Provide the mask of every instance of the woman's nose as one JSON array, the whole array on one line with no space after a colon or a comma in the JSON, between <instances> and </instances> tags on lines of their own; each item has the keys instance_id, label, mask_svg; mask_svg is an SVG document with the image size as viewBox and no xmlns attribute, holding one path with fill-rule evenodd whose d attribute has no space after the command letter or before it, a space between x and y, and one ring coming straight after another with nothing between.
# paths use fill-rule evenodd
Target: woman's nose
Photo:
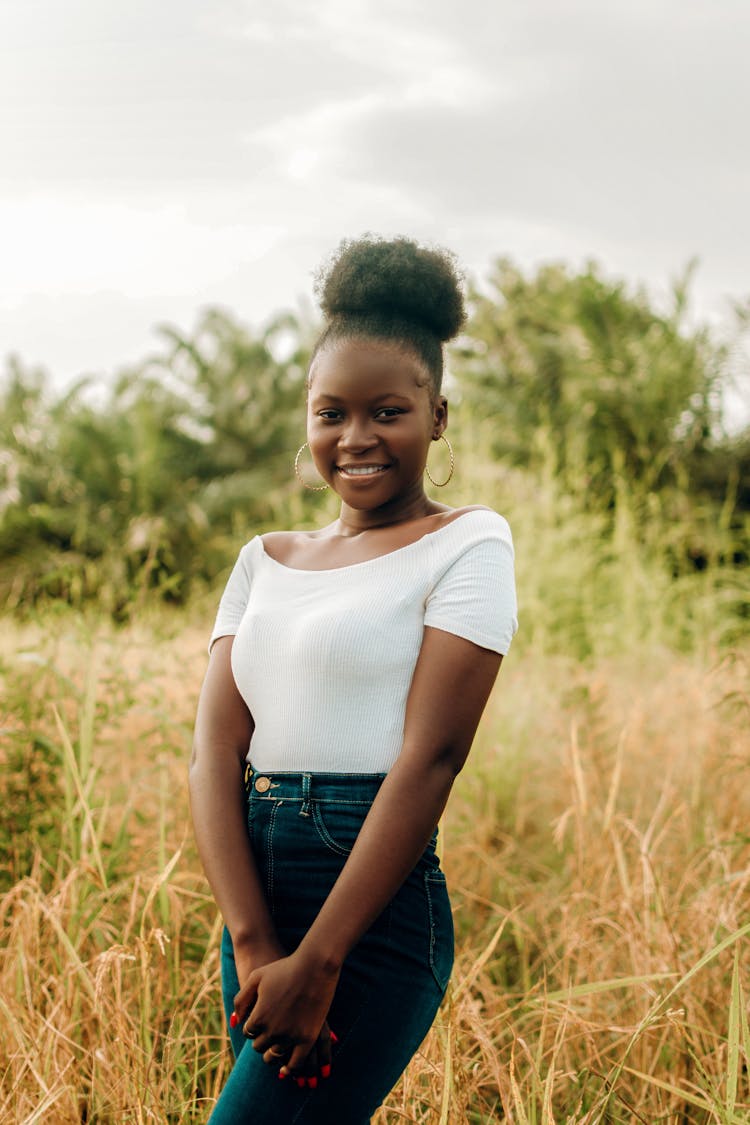
<instances>
[{"instance_id":1,"label":"woman's nose","mask_svg":"<svg viewBox=\"0 0 750 1125\"><path fill-rule=\"evenodd\" d=\"M344 429L339 440L341 447L351 451L369 449L376 443L377 438L369 421L350 419Z\"/></svg>"}]
</instances>

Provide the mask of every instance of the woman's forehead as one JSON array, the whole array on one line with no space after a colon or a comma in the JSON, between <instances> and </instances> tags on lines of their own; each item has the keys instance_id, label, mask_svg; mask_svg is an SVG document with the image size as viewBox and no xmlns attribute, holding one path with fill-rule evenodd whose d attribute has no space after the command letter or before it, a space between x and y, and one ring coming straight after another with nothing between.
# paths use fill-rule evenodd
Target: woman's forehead
<instances>
[{"instance_id":1,"label":"woman's forehead","mask_svg":"<svg viewBox=\"0 0 750 1125\"><path fill-rule=\"evenodd\" d=\"M429 384L429 374L419 357L407 348L388 342L354 339L337 341L321 350L312 362L309 378L310 393L337 395L362 395L391 392L411 397Z\"/></svg>"}]
</instances>

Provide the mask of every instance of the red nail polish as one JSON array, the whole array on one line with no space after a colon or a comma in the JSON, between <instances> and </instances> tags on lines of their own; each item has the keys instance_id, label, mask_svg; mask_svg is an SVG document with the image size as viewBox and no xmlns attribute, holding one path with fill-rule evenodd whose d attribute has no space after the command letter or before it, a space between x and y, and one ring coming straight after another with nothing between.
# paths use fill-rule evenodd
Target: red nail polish
<instances>
[{"instance_id":1,"label":"red nail polish","mask_svg":"<svg viewBox=\"0 0 750 1125\"><path fill-rule=\"evenodd\" d=\"M325 1079L329 1077L331 1072L331 1064L324 1064L321 1068L321 1076Z\"/></svg>"},{"instance_id":2,"label":"red nail polish","mask_svg":"<svg viewBox=\"0 0 750 1125\"><path fill-rule=\"evenodd\" d=\"M306 1082L305 1078L300 1077L296 1079L296 1082L299 1088L304 1088Z\"/></svg>"},{"instance_id":3,"label":"red nail polish","mask_svg":"<svg viewBox=\"0 0 750 1125\"><path fill-rule=\"evenodd\" d=\"M229 1020L229 1024L231 1028L235 1028L239 1023L239 1019L236 1012L232 1012Z\"/></svg>"},{"instance_id":4,"label":"red nail polish","mask_svg":"<svg viewBox=\"0 0 750 1125\"><path fill-rule=\"evenodd\" d=\"M316 1077L310 1077L307 1081L308 1087L313 1088L317 1088L318 1081Z\"/></svg>"},{"instance_id":5,"label":"red nail polish","mask_svg":"<svg viewBox=\"0 0 750 1125\"><path fill-rule=\"evenodd\" d=\"M331 1041L336 1045L339 1041L338 1037L333 1030L330 1030L330 1035Z\"/></svg>"},{"instance_id":6,"label":"red nail polish","mask_svg":"<svg viewBox=\"0 0 750 1125\"><path fill-rule=\"evenodd\" d=\"M287 1072L279 1070L278 1075L278 1079L281 1080L285 1080L287 1076Z\"/></svg>"}]
</instances>

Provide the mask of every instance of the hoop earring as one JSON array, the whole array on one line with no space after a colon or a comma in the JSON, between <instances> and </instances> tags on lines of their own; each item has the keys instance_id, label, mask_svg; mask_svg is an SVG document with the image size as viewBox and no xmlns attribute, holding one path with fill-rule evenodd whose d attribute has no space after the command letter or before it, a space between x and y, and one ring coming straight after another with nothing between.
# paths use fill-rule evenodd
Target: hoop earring
<instances>
[{"instance_id":1,"label":"hoop earring","mask_svg":"<svg viewBox=\"0 0 750 1125\"><path fill-rule=\"evenodd\" d=\"M328 484L317 486L307 484L302 475L299 467L299 463L301 456L306 448L308 448L309 443L305 442L298 450L294 461L294 471L297 478L302 485L309 490L314 491L323 491L328 489Z\"/></svg>"},{"instance_id":2,"label":"hoop earring","mask_svg":"<svg viewBox=\"0 0 750 1125\"><path fill-rule=\"evenodd\" d=\"M436 482L430 473L427 463L425 465L425 473L432 484L436 487L443 487L449 483L453 475L455 462L454 452L450 442L444 434L441 434L440 437L446 444L448 448L450 459L450 465L448 475L443 482Z\"/></svg>"}]
</instances>

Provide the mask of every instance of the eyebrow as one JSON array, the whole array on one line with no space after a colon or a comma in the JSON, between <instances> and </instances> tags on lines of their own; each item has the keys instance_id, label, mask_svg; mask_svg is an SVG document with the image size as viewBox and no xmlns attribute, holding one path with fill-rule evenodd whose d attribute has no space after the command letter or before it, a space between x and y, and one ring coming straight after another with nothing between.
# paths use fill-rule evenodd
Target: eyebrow
<instances>
[{"instance_id":1,"label":"eyebrow","mask_svg":"<svg viewBox=\"0 0 750 1125\"><path fill-rule=\"evenodd\" d=\"M405 402L411 402L411 397L394 392L383 392L370 400L370 405L389 399L398 399ZM310 396L322 401L325 400L335 403L346 401L338 396L314 391Z\"/></svg>"}]
</instances>

